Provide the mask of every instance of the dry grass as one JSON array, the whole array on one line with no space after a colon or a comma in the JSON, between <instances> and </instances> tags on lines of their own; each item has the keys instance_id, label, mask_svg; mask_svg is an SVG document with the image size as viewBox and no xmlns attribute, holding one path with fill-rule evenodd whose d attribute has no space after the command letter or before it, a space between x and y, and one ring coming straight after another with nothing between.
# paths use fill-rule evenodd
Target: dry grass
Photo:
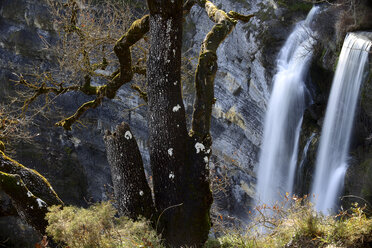
<instances>
[{"instance_id":1,"label":"dry grass","mask_svg":"<svg viewBox=\"0 0 372 248\"><path fill-rule=\"evenodd\" d=\"M227 230L224 236L217 239L206 244L207 248L216 247L266 248L283 247L297 248L328 247L372 247L372 220L365 215L364 208L356 204L348 211L342 212L334 216L327 216L316 212L308 198L298 198L294 197L290 200L287 196L283 203L270 206L264 204L256 208L256 216L246 230L242 235L242 230Z\"/></svg>"},{"instance_id":2,"label":"dry grass","mask_svg":"<svg viewBox=\"0 0 372 248\"><path fill-rule=\"evenodd\" d=\"M58 206L51 207L49 212L46 217L49 224L46 230L48 234L56 241L61 242L72 248L85 248L89 247L94 248L133 248L137 247L148 248L163 248L160 237L156 233L151 227L150 222L142 218L135 222L125 217L115 218L116 211L109 201L91 206L87 209L72 207L65 207L62 209Z\"/></svg>"}]
</instances>

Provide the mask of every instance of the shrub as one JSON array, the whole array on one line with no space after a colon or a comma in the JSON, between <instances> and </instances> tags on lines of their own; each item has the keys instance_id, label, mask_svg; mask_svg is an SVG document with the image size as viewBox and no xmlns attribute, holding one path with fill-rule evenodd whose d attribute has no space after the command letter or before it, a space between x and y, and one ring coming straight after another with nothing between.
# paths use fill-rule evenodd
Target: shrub
<instances>
[{"instance_id":1,"label":"shrub","mask_svg":"<svg viewBox=\"0 0 372 248\"><path fill-rule=\"evenodd\" d=\"M295 248L299 247L303 248L314 247L370 247L372 243L372 219L367 217L364 212L364 209L355 204L349 211L345 211L335 216L326 216L315 211L311 203L307 197L289 199L287 194L283 203L271 206L263 205L256 207L256 212L255 217L245 231L227 230L224 235L216 240L212 240L206 243L206 248L225 248L229 247L246 248L267 248L282 247Z\"/></svg>"},{"instance_id":2,"label":"shrub","mask_svg":"<svg viewBox=\"0 0 372 248\"><path fill-rule=\"evenodd\" d=\"M125 248L138 247L159 248L163 247L160 239L147 220L141 218L137 221L133 221L125 217L115 218L116 211L110 202L103 202L94 205L86 209L71 206L65 207L62 210L60 206L54 206L49 208L49 212L46 217L49 224L46 230L48 234L56 241L66 244L69 248Z\"/></svg>"}]
</instances>

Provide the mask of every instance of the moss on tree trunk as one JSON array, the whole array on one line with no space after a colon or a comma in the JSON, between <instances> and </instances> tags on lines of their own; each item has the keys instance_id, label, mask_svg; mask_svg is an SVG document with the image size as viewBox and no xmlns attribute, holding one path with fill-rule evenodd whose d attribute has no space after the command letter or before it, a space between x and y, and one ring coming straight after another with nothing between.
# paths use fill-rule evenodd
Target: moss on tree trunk
<instances>
[{"instance_id":1,"label":"moss on tree trunk","mask_svg":"<svg viewBox=\"0 0 372 248\"><path fill-rule=\"evenodd\" d=\"M9 158L4 153L0 151L0 189L4 191L11 199L20 217L22 218L43 235L48 222L44 219L47 212L47 207L54 205L63 205L63 202L59 198L47 180L37 172L28 168Z\"/></svg>"}]
</instances>

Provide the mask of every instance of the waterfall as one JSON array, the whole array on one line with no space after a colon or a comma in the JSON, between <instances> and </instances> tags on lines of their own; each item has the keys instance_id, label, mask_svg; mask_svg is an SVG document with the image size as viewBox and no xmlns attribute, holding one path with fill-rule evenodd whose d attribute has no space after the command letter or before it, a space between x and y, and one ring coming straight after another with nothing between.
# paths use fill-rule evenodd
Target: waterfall
<instances>
[{"instance_id":1,"label":"waterfall","mask_svg":"<svg viewBox=\"0 0 372 248\"><path fill-rule=\"evenodd\" d=\"M269 102L267 112L265 118L263 141L257 174L257 191L256 200L261 203L272 204L276 201L281 199L286 192L292 192L296 168L299 137L303 114L305 107L305 97L306 91L305 80L312 55L312 47L314 43L313 32L310 27L315 14L318 12L319 7L313 7L305 20L298 23L280 51L277 61L277 72L273 79L273 88Z\"/></svg>"},{"instance_id":2,"label":"waterfall","mask_svg":"<svg viewBox=\"0 0 372 248\"><path fill-rule=\"evenodd\" d=\"M307 141L305 145L304 149L302 153L302 159L300 163L299 164L299 171L302 171L304 163L307 157L307 153L311 142L315 136L315 132L314 134L313 132ZM300 179L300 174L299 177Z\"/></svg>"},{"instance_id":3,"label":"waterfall","mask_svg":"<svg viewBox=\"0 0 372 248\"><path fill-rule=\"evenodd\" d=\"M294 191L297 195L301 196L308 193L308 191L307 186L308 182L307 178L309 177L309 172L305 165L308 161L308 153L311 143L316 135L317 134L313 132L306 142L306 143L303 149L301 159L298 164L298 167L296 171L296 178L294 186Z\"/></svg>"},{"instance_id":4,"label":"waterfall","mask_svg":"<svg viewBox=\"0 0 372 248\"><path fill-rule=\"evenodd\" d=\"M345 174L348 166L347 161L350 140L356 105L359 93L360 86L365 74L368 60L368 52L371 48L372 42L354 33L349 33L345 40L341 52L332 85L321 135L315 169L315 177L312 188L312 192L315 197L315 206L316 210L323 212L335 210L337 200L342 189Z\"/></svg>"}]
</instances>

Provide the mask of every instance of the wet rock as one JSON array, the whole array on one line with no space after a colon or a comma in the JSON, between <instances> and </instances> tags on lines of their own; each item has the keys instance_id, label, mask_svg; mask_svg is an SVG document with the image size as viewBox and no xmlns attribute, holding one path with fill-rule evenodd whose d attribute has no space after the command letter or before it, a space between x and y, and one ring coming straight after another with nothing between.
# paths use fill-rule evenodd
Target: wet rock
<instances>
[{"instance_id":1,"label":"wet rock","mask_svg":"<svg viewBox=\"0 0 372 248\"><path fill-rule=\"evenodd\" d=\"M23 222L22 222L20 218L12 216L5 216L0 218L0 245L4 247L23 248L34 248L36 243L40 241L41 237L29 226Z\"/></svg>"},{"instance_id":2,"label":"wet rock","mask_svg":"<svg viewBox=\"0 0 372 248\"><path fill-rule=\"evenodd\" d=\"M258 162L258 155L262 137L264 117L270 93L272 77L275 72L275 61L279 50L292 28L292 24L306 15L307 10L300 8L290 10L287 5L276 5L274 1L247 1L215 0L217 5L227 11L234 10L243 14L253 14L257 15L248 24L238 23L235 29L218 49L218 71L215 81L215 96L217 100L213 110L212 124L213 152L216 159L226 167L225 171L229 181L228 192L221 201L222 206L228 205L225 210L226 214L243 218L245 209L249 207L252 202L255 180L254 170ZM99 108L87 112L81 120L83 125L76 125L72 131L66 132L52 125L60 118L73 113L79 105L91 98L79 94L71 93L57 99L57 104L63 110L57 110L49 120L41 118L35 121L34 133L39 134L31 144L21 144L16 158L26 165L36 169L47 177L63 200L72 204L83 205L87 202L107 199L109 195L105 186L111 184L110 171L106 160L105 149L102 137L105 130L112 130L118 123L125 121L129 123L139 144L146 168L149 168L149 157L147 149L147 119L146 106L133 109L144 102L133 96L133 92L127 84L118 93L116 98L111 101L106 100ZM50 54L42 48L41 36L52 45L56 38L44 1L32 0L2 0L0 4L0 95L5 96L12 93L14 89L8 81L13 71L21 71L26 67L39 63L42 69L51 66L52 59ZM202 40L213 25L201 8L194 6L186 19L184 48L190 55L197 58ZM192 112L193 96L192 92L184 98L187 114ZM13 68L8 65L11 61Z\"/></svg>"}]
</instances>

